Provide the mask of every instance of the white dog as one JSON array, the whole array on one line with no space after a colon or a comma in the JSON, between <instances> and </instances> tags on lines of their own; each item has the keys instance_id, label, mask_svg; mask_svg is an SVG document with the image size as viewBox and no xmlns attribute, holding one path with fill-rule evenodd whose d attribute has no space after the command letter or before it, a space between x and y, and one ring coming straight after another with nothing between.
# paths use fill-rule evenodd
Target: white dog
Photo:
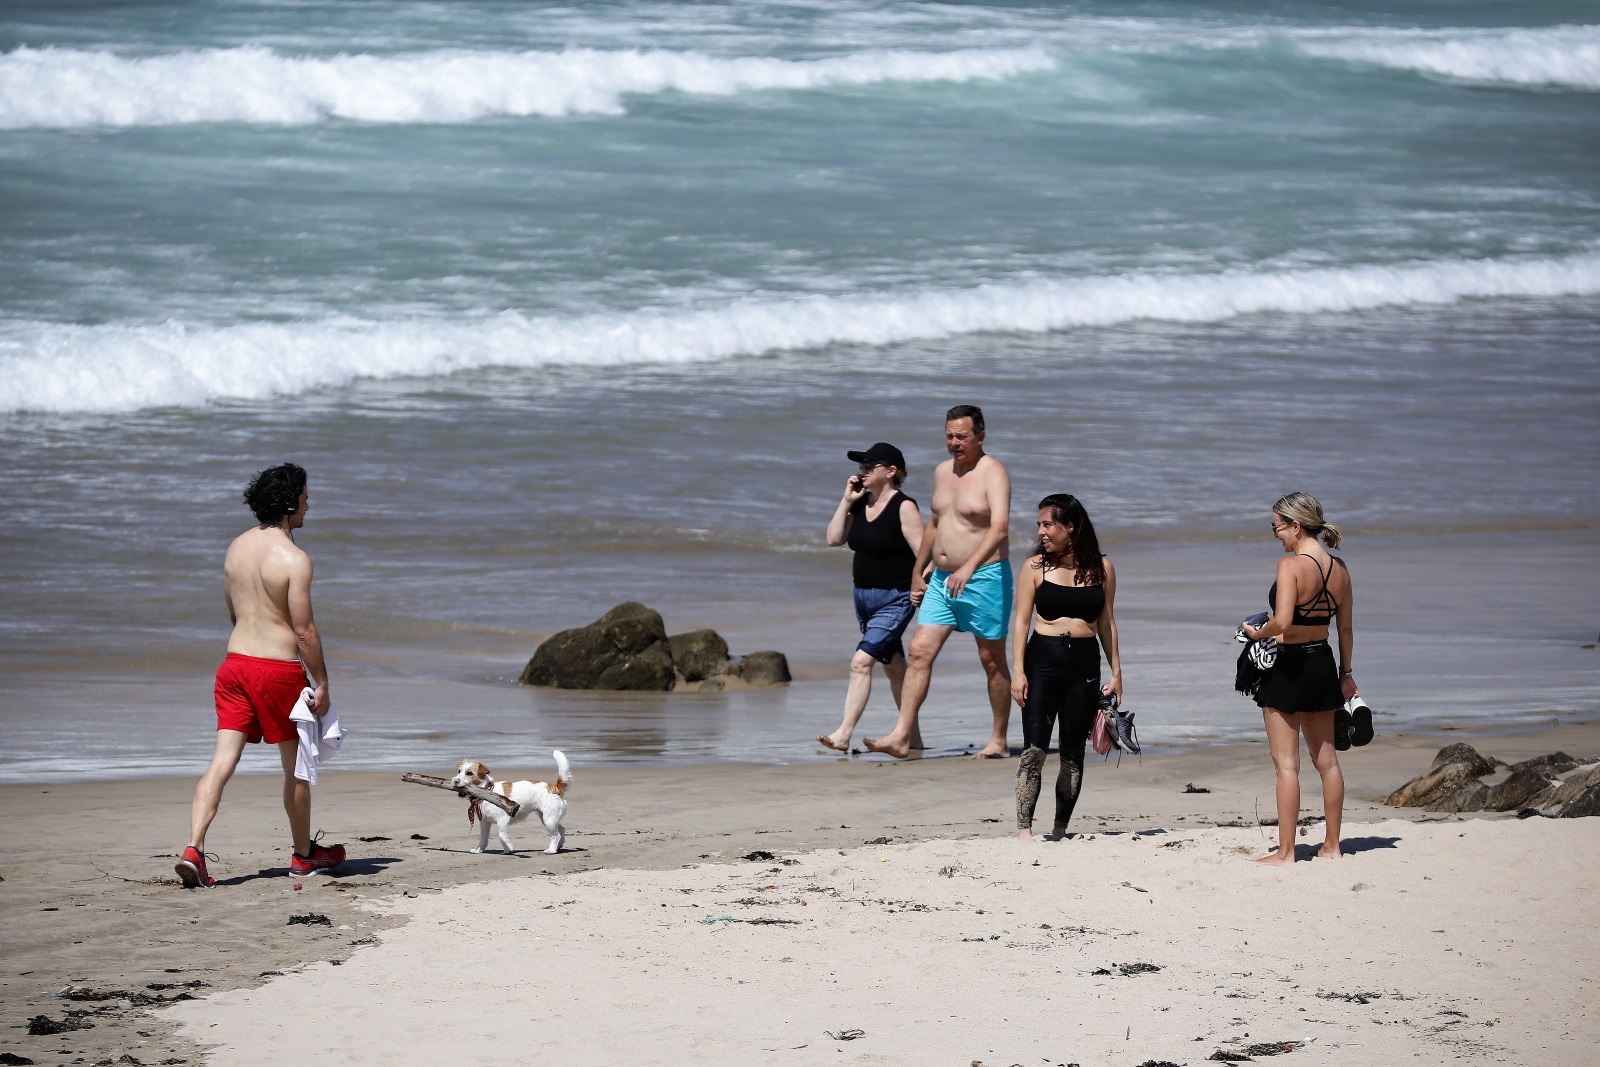
<instances>
[{"instance_id":1,"label":"white dog","mask_svg":"<svg viewBox=\"0 0 1600 1067\"><path fill-rule=\"evenodd\" d=\"M496 783L487 767L479 761L466 759L459 764L451 784L458 787L468 785L495 792L519 805L518 813L513 817L500 807L474 799L469 809L469 824L475 819L480 821L478 846L471 852L480 854L487 849L491 819L504 852L509 854L514 848L507 832L509 824L522 820L533 810L537 810L550 837L549 845L544 851L549 854L559 853L564 840L564 830L561 823L568 806L564 796L572 777L570 766L562 751L552 752L557 768L557 778L553 785L542 782L520 781L509 783Z\"/></svg>"}]
</instances>

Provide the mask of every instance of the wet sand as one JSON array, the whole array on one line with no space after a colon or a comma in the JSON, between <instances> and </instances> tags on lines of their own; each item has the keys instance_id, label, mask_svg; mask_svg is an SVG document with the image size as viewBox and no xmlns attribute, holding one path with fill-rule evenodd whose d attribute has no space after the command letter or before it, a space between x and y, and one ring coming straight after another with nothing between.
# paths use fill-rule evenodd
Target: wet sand
<instances>
[{"instance_id":1,"label":"wet sand","mask_svg":"<svg viewBox=\"0 0 1600 1067\"><path fill-rule=\"evenodd\" d=\"M1577 1013L1593 994L1594 925L1584 918L1600 821L1441 816L1381 807L1376 800L1413 775L1456 733L1389 735L1345 756L1348 859L1270 871L1245 862L1271 845L1272 779L1264 744L1210 746L1090 766L1074 828L1097 839L1025 846L1012 842L1014 760L839 761L788 767L743 765L575 770L568 852L546 857L542 830L522 826L517 856L473 856L463 803L449 793L400 783L396 774L327 771L316 793L314 825L350 845L352 858L338 878L288 879L278 778L237 777L211 836L217 889L180 891L170 869L185 829L192 779L4 786L0 996L9 1016L0 1049L42 1063L94 1062L129 1055L141 1062L285 1063L305 1058L277 1027L329 989L366 998L338 1023L322 1062L388 1062L435 1056L469 1038L476 1059L513 1058L533 1043L567 1063L778 1062L780 1042L802 1062L1089 1062L1197 1061L1234 1041L1314 1039L1292 1063L1382 1063L1422 1056L1571 1064L1599 1033ZM1593 722L1475 740L1481 751L1511 761L1547 752L1600 753L1600 726ZM71 1001L56 995L65 988L203 998L160 1013L129 998ZM92 1029L28 1037L27 1019L87 1010ZM458 973L464 946L521 960L488 976ZM1160 973L1093 975L1095 969L1136 961L1163 967ZM948 1027L899 1027L947 1005ZM1321 812L1313 775L1306 769L1306 815ZM1366 1006L1315 995L1382 992ZM803 925L734 923L800 914ZM510 1013L485 1010L501 994L522 1006ZM327 916L328 925L287 925L308 912ZM868 1031L859 1041L834 1042L841 1027Z\"/></svg>"}]
</instances>

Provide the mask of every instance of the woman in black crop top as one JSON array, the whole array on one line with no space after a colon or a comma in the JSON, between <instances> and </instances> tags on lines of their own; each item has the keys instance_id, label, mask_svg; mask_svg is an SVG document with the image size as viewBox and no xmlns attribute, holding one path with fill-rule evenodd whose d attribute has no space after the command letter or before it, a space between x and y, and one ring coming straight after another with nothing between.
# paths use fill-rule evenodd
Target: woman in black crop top
<instances>
[{"instance_id":1,"label":"woman in black crop top","mask_svg":"<svg viewBox=\"0 0 1600 1067\"><path fill-rule=\"evenodd\" d=\"M858 473L850 479L827 529L827 543L834 548L848 544L853 551L854 602L862 637L852 658L843 718L836 731L816 737L819 743L838 752L849 752L851 736L870 696L873 663L882 663L898 710L906 665L902 636L917 609L911 590L911 576L924 527L917 502L898 490L907 474L903 454L894 446L880 441L867 450L846 452L858 466ZM922 749L920 733L911 739L911 748Z\"/></svg>"},{"instance_id":2,"label":"woman in black crop top","mask_svg":"<svg viewBox=\"0 0 1600 1067\"><path fill-rule=\"evenodd\" d=\"M1111 560L1100 553L1096 532L1082 504L1070 494L1053 494L1039 502L1037 552L1022 569L1017 581L1013 634L1013 697L1022 709L1024 749L1020 759L1016 788L1018 832L1020 837L1029 838L1051 734L1059 717L1059 762L1052 838L1063 837L1081 790L1085 746L1102 694L1114 694L1120 702L1122 687L1120 653L1113 609L1117 579ZM1112 673L1104 687L1100 681L1100 656L1102 642Z\"/></svg>"},{"instance_id":3,"label":"woman in black crop top","mask_svg":"<svg viewBox=\"0 0 1600 1067\"><path fill-rule=\"evenodd\" d=\"M1274 614L1259 628L1244 626L1244 636L1252 641L1277 638L1276 662L1265 671L1255 698L1262 711L1275 771L1280 844L1275 852L1257 861L1284 866L1295 862L1295 832L1299 810L1299 740L1301 733L1321 779L1326 819L1326 835L1317 857L1338 858L1344 784L1337 756L1336 731L1342 727L1342 704L1358 694L1351 665L1353 650L1352 582L1345 564L1325 550L1340 545L1339 529L1325 520L1321 505L1311 495L1298 491L1280 498L1272 508L1272 529L1285 554L1278 562L1276 580L1268 596ZM1329 625L1338 627L1338 667L1328 640ZM1371 738L1370 717L1361 724L1366 734L1361 743Z\"/></svg>"}]
</instances>

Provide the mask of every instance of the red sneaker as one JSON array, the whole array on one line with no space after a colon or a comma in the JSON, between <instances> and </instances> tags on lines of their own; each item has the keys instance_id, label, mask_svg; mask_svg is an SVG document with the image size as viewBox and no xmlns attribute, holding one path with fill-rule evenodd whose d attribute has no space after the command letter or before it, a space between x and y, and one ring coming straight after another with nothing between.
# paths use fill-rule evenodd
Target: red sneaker
<instances>
[{"instance_id":1,"label":"red sneaker","mask_svg":"<svg viewBox=\"0 0 1600 1067\"><path fill-rule=\"evenodd\" d=\"M215 879L209 876L207 869L207 856L193 846L187 846L175 866L175 870L185 888L208 888L215 885Z\"/></svg>"},{"instance_id":2,"label":"red sneaker","mask_svg":"<svg viewBox=\"0 0 1600 1067\"><path fill-rule=\"evenodd\" d=\"M346 855L345 845L341 844L326 847L313 843L310 857L303 857L296 853L292 854L289 872L291 877L311 876L320 873L331 873L345 861Z\"/></svg>"}]
</instances>

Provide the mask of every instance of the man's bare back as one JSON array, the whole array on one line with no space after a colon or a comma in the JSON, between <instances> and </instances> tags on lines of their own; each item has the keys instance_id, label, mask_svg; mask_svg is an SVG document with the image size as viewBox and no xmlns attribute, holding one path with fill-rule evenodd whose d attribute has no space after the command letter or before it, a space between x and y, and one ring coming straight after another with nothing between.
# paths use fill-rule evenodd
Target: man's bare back
<instances>
[{"instance_id":1,"label":"man's bare back","mask_svg":"<svg viewBox=\"0 0 1600 1067\"><path fill-rule=\"evenodd\" d=\"M301 527L309 507L308 491L302 488L295 511L276 524L264 524L240 534L230 545L224 560L225 598L234 627L228 643L228 652L268 659L302 660L316 691L311 710L319 716L325 714L330 702L327 674L319 635L313 619L310 594L313 571L310 557L292 541L292 531Z\"/></svg>"},{"instance_id":2,"label":"man's bare back","mask_svg":"<svg viewBox=\"0 0 1600 1067\"><path fill-rule=\"evenodd\" d=\"M224 563L225 598L233 624L227 651L264 658L291 660L299 659L298 642L292 620L290 597L292 583L308 589L309 581L294 582L295 577L309 578L311 565L308 555L291 541L286 531L276 527L248 529L229 544Z\"/></svg>"}]
</instances>

